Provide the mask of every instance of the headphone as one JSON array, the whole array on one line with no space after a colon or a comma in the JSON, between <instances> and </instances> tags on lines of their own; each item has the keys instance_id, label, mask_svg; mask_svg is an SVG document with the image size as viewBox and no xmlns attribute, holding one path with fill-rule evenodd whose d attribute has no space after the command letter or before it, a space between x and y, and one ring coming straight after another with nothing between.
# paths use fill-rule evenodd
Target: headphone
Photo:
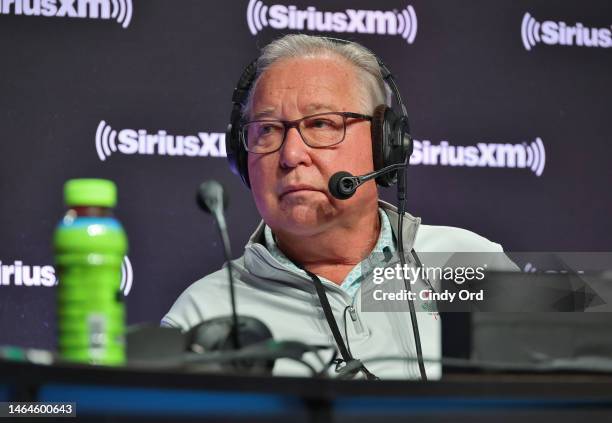
<instances>
[{"instance_id":1,"label":"headphone","mask_svg":"<svg viewBox=\"0 0 612 423\"><path fill-rule=\"evenodd\" d=\"M383 61L372 52L368 50L377 60L383 80L387 84L400 107L399 114L385 104L381 104L375 107L371 124L371 131L374 172L389 166L407 163L413 149L413 145L406 108L401 98L399 90L391 73ZM226 133L226 145L227 157L232 171L240 177L246 186L250 189L250 183L247 162L248 153L241 142L242 107L246 101L257 75L257 59L254 59L243 71L233 93L230 121ZM375 179L377 184L384 187L389 187L397 182L397 171L383 173ZM341 39L326 37L317 37L342 45L353 44L353 42Z\"/></svg>"}]
</instances>

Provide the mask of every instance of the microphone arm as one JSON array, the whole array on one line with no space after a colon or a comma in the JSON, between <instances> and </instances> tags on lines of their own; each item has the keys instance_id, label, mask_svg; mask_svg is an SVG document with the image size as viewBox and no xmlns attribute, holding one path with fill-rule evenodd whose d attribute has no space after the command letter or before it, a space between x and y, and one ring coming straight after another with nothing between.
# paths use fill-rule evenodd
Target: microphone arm
<instances>
[{"instance_id":1,"label":"microphone arm","mask_svg":"<svg viewBox=\"0 0 612 423\"><path fill-rule=\"evenodd\" d=\"M407 158L405 162L391 165L377 171L371 172L361 176L354 176L348 172L342 171L336 173L329 179L328 187L331 194L336 198L341 200L345 200L353 196L359 186L370 180L374 179L384 174L406 167L407 163Z\"/></svg>"}]
</instances>

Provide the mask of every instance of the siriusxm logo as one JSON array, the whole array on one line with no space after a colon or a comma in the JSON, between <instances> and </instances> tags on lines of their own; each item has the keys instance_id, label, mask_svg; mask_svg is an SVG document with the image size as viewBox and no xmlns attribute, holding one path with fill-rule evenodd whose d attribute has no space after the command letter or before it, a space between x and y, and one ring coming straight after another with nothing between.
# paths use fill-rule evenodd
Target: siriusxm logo
<instances>
[{"instance_id":1,"label":"siriusxm logo","mask_svg":"<svg viewBox=\"0 0 612 423\"><path fill-rule=\"evenodd\" d=\"M128 155L149 155L201 157L226 157L225 138L225 133L216 133L200 132L195 135L170 135L164 130L160 130L155 133L149 133L143 129L129 129L115 130L103 120L98 125L95 138L95 145L98 156L104 162L110 155L117 152Z\"/></svg>"},{"instance_id":2,"label":"siriusxm logo","mask_svg":"<svg viewBox=\"0 0 612 423\"><path fill-rule=\"evenodd\" d=\"M251 32L254 36L266 26L280 30L303 30L323 32L401 35L409 44L413 43L417 33L417 20L414 8L410 5L400 11L360 10L350 9L340 12L322 11L313 6L309 6L305 9L299 9L293 5L288 6L277 4L269 6L258 0L250 0L247 9L247 22Z\"/></svg>"},{"instance_id":3,"label":"siriusxm logo","mask_svg":"<svg viewBox=\"0 0 612 423\"><path fill-rule=\"evenodd\" d=\"M530 143L513 144L489 143L478 143L474 146L459 146L451 145L445 140L434 146L430 141L420 141L414 140L414 150L409 163L415 165L435 165L448 166L471 167L516 168L522 168L529 169L539 177L543 172L545 166L546 156L543 141L539 137Z\"/></svg>"},{"instance_id":4,"label":"siriusxm logo","mask_svg":"<svg viewBox=\"0 0 612 423\"><path fill-rule=\"evenodd\" d=\"M521 30L521 36L523 44L526 50L530 51L536 44L541 43L548 45L576 46L591 47L608 48L612 47L612 26L609 28L588 27L579 22L574 25L569 25L565 22L561 21L552 21L550 20L539 22L528 13L525 13L522 21Z\"/></svg>"},{"instance_id":5,"label":"siriusxm logo","mask_svg":"<svg viewBox=\"0 0 612 423\"><path fill-rule=\"evenodd\" d=\"M39 286L52 287L57 284L57 280L53 266L47 265L42 266L36 265L24 265L21 260L17 260L10 264L4 264L0 260L0 287L12 285L16 286L37 287Z\"/></svg>"},{"instance_id":6,"label":"siriusxm logo","mask_svg":"<svg viewBox=\"0 0 612 423\"><path fill-rule=\"evenodd\" d=\"M31 16L83 18L111 20L115 20L125 28L129 25L132 17L132 0L0 0L0 14L9 14Z\"/></svg>"},{"instance_id":7,"label":"siriusxm logo","mask_svg":"<svg viewBox=\"0 0 612 423\"><path fill-rule=\"evenodd\" d=\"M0 287L13 285L14 286L37 287L54 287L60 282L56 276L56 271L54 267L50 265L24 265L22 260L16 260L11 264L4 264L0 260ZM121 268L122 273L120 289L126 297L131 290L133 283L133 271L131 263L128 256L124 256Z\"/></svg>"},{"instance_id":8,"label":"siriusxm logo","mask_svg":"<svg viewBox=\"0 0 612 423\"><path fill-rule=\"evenodd\" d=\"M127 296L131 290L133 283L133 269L130 261L128 256L124 256L121 267L122 274L121 278L120 289L123 292L124 296Z\"/></svg>"}]
</instances>

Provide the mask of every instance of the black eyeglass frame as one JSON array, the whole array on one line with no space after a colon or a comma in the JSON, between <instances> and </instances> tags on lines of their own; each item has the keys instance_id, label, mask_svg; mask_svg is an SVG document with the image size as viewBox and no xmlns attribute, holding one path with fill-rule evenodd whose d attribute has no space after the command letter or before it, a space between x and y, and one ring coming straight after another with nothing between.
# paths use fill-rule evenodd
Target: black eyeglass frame
<instances>
[{"instance_id":1,"label":"black eyeglass frame","mask_svg":"<svg viewBox=\"0 0 612 423\"><path fill-rule=\"evenodd\" d=\"M248 153L261 155L274 153L280 150L285 142L287 133L289 129L294 128L297 130L303 142L309 147L318 149L331 147L339 144L344 141L346 135L347 119L350 118L372 121L373 116L352 112L324 112L302 117L292 121L288 121L273 119L264 119L245 122L240 125L240 129L239 131L241 140L245 149ZM339 141L329 145L319 146L310 145L308 141L307 142L300 130L300 123L305 120L324 115L338 115L343 117L343 133L342 137ZM263 122L271 122L282 123L284 128L282 140L278 147L274 150L262 153L258 152L250 151L248 147L248 143L245 137L245 126L255 123L261 123Z\"/></svg>"}]
</instances>

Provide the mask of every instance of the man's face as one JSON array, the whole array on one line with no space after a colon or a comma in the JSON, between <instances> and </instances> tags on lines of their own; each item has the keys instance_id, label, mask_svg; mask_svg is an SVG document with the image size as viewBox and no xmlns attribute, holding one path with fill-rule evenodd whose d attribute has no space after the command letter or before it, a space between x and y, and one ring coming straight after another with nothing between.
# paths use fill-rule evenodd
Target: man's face
<instances>
[{"instance_id":1,"label":"man's face","mask_svg":"<svg viewBox=\"0 0 612 423\"><path fill-rule=\"evenodd\" d=\"M367 209L376 208L377 192L373 181L361 186L350 200L338 200L332 197L328 190L328 181L334 173L344 170L356 175L367 173L373 170L370 124L367 120L359 120L348 118L344 142L331 147L313 149L306 145L295 128L288 130L284 144L279 151L263 155L248 153L248 167L252 191L256 205L263 219L277 235L285 234L311 236L338 225L345 228L352 228ZM370 114L371 110L364 110L360 98L362 88L357 81L354 68L343 60L335 58L300 58L281 60L268 68L259 79L254 93L250 119L264 119L295 120L315 113L344 111Z\"/></svg>"}]
</instances>

